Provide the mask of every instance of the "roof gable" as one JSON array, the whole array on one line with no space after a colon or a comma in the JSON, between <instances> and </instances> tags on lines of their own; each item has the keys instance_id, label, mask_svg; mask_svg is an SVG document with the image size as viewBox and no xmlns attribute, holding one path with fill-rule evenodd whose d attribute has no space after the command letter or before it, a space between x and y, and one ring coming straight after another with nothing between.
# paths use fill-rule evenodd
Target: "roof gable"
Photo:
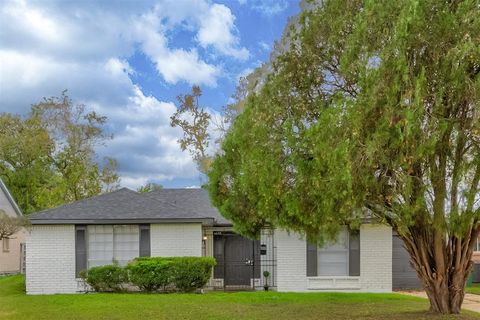
<instances>
[{"instance_id":1,"label":"roof gable","mask_svg":"<svg viewBox=\"0 0 480 320\"><path fill-rule=\"evenodd\" d=\"M17 204L9 192L6 186L3 182L1 178L0 179L0 210L2 210L9 216L22 216L22 213Z\"/></svg>"}]
</instances>

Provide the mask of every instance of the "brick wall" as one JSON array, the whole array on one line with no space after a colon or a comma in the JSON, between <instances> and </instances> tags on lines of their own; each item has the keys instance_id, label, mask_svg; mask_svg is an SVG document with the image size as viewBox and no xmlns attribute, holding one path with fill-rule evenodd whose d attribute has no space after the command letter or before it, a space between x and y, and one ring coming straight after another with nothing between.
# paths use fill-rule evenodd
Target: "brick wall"
<instances>
[{"instance_id":1,"label":"brick wall","mask_svg":"<svg viewBox=\"0 0 480 320\"><path fill-rule=\"evenodd\" d=\"M34 225L27 231L26 270L26 288L28 294L74 293L84 291L83 283L77 280L75 274L75 232L74 225ZM202 256L202 231L201 224L156 224L151 226L151 256Z\"/></svg>"},{"instance_id":2,"label":"brick wall","mask_svg":"<svg viewBox=\"0 0 480 320\"><path fill-rule=\"evenodd\" d=\"M33 225L27 233L26 242L26 286L27 294L74 293L78 291L78 286L75 277L75 250L74 225Z\"/></svg>"},{"instance_id":3,"label":"brick wall","mask_svg":"<svg viewBox=\"0 0 480 320\"><path fill-rule=\"evenodd\" d=\"M202 227L200 223L193 223L189 224L151 224L151 256L202 256Z\"/></svg>"},{"instance_id":4,"label":"brick wall","mask_svg":"<svg viewBox=\"0 0 480 320\"><path fill-rule=\"evenodd\" d=\"M360 243L361 256L360 260L361 284L362 291L375 292L392 292L392 232L391 227L375 224L365 224L361 226Z\"/></svg>"},{"instance_id":5,"label":"brick wall","mask_svg":"<svg viewBox=\"0 0 480 320\"><path fill-rule=\"evenodd\" d=\"M277 274L276 281L278 291L307 291L306 263L306 242L297 234L290 234L283 230L275 230L275 237L277 249Z\"/></svg>"},{"instance_id":6,"label":"brick wall","mask_svg":"<svg viewBox=\"0 0 480 320\"><path fill-rule=\"evenodd\" d=\"M361 225L360 234L360 277L318 277L308 278L306 275L306 242L299 234L290 234L282 230L275 230L275 236L277 251L277 287L278 291L309 291L313 289L322 290L322 283L326 283L324 291L340 291L343 289L330 289L334 286L339 286L344 285L347 291L380 292L390 292L392 289L392 233L391 228L383 225L369 224Z\"/></svg>"}]
</instances>

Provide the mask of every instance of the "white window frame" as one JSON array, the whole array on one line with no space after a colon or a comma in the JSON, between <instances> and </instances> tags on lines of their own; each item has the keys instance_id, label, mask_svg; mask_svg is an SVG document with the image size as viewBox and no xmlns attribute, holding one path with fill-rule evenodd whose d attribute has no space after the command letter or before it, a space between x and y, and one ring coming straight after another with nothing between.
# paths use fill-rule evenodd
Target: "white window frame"
<instances>
[{"instance_id":1,"label":"white window frame","mask_svg":"<svg viewBox=\"0 0 480 320\"><path fill-rule=\"evenodd\" d=\"M138 225L88 225L86 235L86 249L87 269L96 266L112 264L117 261L121 265L125 265L131 260L139 256L140 252L140 242L139 235L140 229ZM94 235L96 229L101 227L102 228L111 228L111 233L103 233L111 237L111 250L106 250L111 257L112 258L108 260L103 260L101 264L93 262L101 259L92 260L92 246L91 237L93 233ZM120 260L117 258L121 257L117 254L123 250L117 249L118 243L114 240L116 240L119 234L114 231L124 227L130 228L135 231L132 238L136 246L134 250L135 254L130 256L132 257L127 260L126 259ZM100 232L97 234L101 234Z\"/></svg>"},{"instance_id":2,"label":"white window frame","mask_svg":"<svg viewBox=\"0 0 480 320\"><path fill-rule=\"evenodd\" d=\"M345 241L345 248L338 248L332 249L329 247L335 245L335 243L328 242L323 246L317 248L317 277L334 277L336 276L341 277L345 277L349 276L350 260L350 245L349 240L350 242L349 232L347 228L344 228L337 237L343 234ZM346 262L344 266L345 268L345 273L339 274L322 274L321 269L321 253L343 253L346 257Z\"/></svg>"}]
</instances>

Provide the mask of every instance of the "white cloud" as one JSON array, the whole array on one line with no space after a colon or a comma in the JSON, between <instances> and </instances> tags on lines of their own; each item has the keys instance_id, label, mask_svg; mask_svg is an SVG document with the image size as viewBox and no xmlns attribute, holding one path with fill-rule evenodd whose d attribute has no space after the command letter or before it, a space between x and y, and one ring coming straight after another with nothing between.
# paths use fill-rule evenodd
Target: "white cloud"
<instances>
[{"instance_id":1,"label":"white cloud","mask_svg":"<svg viewBox=\"0 0 480 320\"><path fill-rule=\"evenodd\" d=\"M142 49L147 56L154 62L158 72L162 75L167 83L174 84L182 80L192 84L203 84L215 87L217 78L220 74L220 68L201 60L196 50L194 49L187 50L183 49L169 49L167 40L164 33L162 22L162 17L158 9L143 16L136 25L136 36L141 42Z\"/></svg>"},{"instance_id":2,"label":"white cloud","mask_svg":"<svg viewBox=\"0 0 480 320\"><path fill-rule=\"evenodd\" d=\"M107 115L110 121L116 124L116 133L114 139L108 143L106 147L100 150L103 155L113 155L119 162L119 172L122 178L122 185L130 187L137 187L149 181L155 180L160 182L172 180L177 178L184 179L194 179L198 177L198 172L194 163L188 153L183 152L176 141L183 135L181 129L170 127L170 116L177 110L173 103L160 101L154 97L145 95L138 86L134 86L134 93L125 107L107 108L97 107L97 111Z\"/></svg>"},{"instance_id":3,"label":"white cloud","mask_svg":"<svg viewBox=\"0 0 480 320\"><path fill-rule=\"evenodd\" d=\"M289 5L288 0L237 0L240 5L247 5L252 9L266 16L273 16L278 14L286 10Z\"/></svg>"},{"instance_id":4,"label":"white cloud","mask_svg":"<svg viewBox=\"0 0 480 320\"><path fill-rule=\"evenodd\" d=\"M259 46L262 50L267 52L271 50L271 46L267 43L263 41L261 41L257 44L259 44Z\"/></svg>"},{"instance_id":5,"label":"white cloud","mask_svg":"<svg viewBox=\"0 0 480 320\"><path fill-rule=\"evenodd\" d=\"M0 112L4 111L25 114L29 109L30 104L37 102L44 96L57 96L66 88L75 102L82 102L108 117L108 130L114 133L114 139L99 151L101 156L112 156L118 160L122 184L134 188L148 181L198 180L199 174L188 153L182 152L177 142L182 133L180 129L170 127L169 119L175 110L175 105L145 94L140 87L134 84L129 76L136 72L125 60L137 50L146 55L155 65L158 72L167 83L187 82L214 86L224 71L213 61L202 58L203 50L189 47L172 47L171 28L181 28L191 33L191 37L215 55L224 55L241 59L248 51L240 46L234 23L235 18L225 6L216 5L204 0L190 1L163 1L157 7L143 3L134 6L127 2L121 2L114 6L102 7L102 3L80 2L48 2L4 1L0 7ZM225 29L211 37L207 37L206 30L219 25ZM202 18L211 15L212 25L201 24Z\"/></svg>"},{"instance_id":6,"label":"white cloud","mask_svg":"<svg viewBox=\"0 0 480 320\"><path fill-rule=\"evenodd\" d=\"M238 48L239 38L234 34L235 28L234 24L235 18L228 7L222 5L214 4L210 7L206 16L201 19L200 24L200 28L197 35L197 38L200 44L204 47L213 46L221 53L232 56L238 59L246 60L250 54L246 48Z\"/></svg>"}]
</instances>

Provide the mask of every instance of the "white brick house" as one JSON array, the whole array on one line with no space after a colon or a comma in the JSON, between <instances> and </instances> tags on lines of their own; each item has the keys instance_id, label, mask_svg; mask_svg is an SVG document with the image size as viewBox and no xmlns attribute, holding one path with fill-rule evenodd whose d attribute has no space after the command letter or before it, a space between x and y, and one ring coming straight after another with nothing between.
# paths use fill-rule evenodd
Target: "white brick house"
<instances>
[{"instance_id":1,"label":"white brick house","mask_svg":"<svg viewBox=\"0 0 480 320\"><path fill-rule=\"evenodd\" d=\"M337 291L392 292L392 232L390 227L377 224L363 224L358 232L342 232L336 242L320 248L307 243L302 235L293 234L280 230L265 230L259 240L249 240L234 233L230 222L219 215L218 211L211 206L207 193L201 189L169 189L143 194L126 189L121 190L31 215L32 225L27 234L26 289L28 294L81 293L86 287L78 276L80 271L99 265L111 264L113 260L123 264L138 256L214 256L217 261L209 286L213 288L233 289L242 288L262 289L265 280L262 275L264 271L269 271L268 285L277 291Z\"/></svg>"}]
</instances>

